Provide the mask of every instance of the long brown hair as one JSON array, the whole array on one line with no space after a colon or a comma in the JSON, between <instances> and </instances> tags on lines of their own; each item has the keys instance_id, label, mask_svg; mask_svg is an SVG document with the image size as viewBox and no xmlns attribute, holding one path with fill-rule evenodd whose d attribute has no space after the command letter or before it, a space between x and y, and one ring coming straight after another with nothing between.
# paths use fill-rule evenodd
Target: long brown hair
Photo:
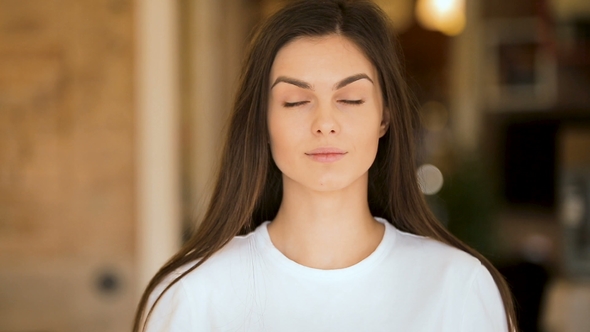
<instances>
[{"instance_id":1,"label":"long brown hair","mask_svg":"<svg viewBox=\"0 0 590 332\"><path fill-rule=\"evenodd\" d=\"M193 266L174 280L165 288L164 292L184 276L199 266L237 235L249 233L264 221L274 219L282 198L281 174L273 161L268 144L267 113L270 84L270 70L279 49L296 38L339 34L354 42L364 53L377 69L385 107L389 114L389 130L380 140L376 158L369 170L368 204L373 215L383 217L400 230L432 238L462 250L476 257L490 272L499 288L506 312L506 318L510 331L516 331L516 318L509 288L500 273L480 254L457 239L438 222L429 209L419 188L416 175L415 146L419 124L417 109L412 104L401 69L400 52L388 18L379 7L368 1L336 0L306 0L291 3L275 14L259 27L251 42L244 64L230 119L227 136L218 173L211 200L200 226L180 250L160 269L147 286L138 306L133 331L142 331L151 312L161 297L161 293L150 309L146 308L149 296L163 279L179 267L192 262Z\"/></svg>"}]
</instances>

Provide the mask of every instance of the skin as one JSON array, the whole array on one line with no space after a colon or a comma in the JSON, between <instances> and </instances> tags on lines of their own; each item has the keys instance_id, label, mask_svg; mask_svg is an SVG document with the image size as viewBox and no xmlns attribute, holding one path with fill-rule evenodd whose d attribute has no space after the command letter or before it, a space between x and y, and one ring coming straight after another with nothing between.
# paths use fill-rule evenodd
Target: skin
<instances>
[{"instance_id":1,"label":"skin","mask_svg":"<svg viewBox=\"0 0 590 332\"><path fill-rule=\"evenodd\" d=\"M271 152L275 162L283 175L283 198L278 214L268 227L272 242L286 257L304 266L321 269L335 269L349 267L361 261L374 251L383 238L384 226L373 219L370 212L367 199L368 171L376 156L379 138L385 134L387 127L377 70L355 44L339 34L316 38L306 37L297 39L286 45L277 54L272 67L268 119ZM336 154L317 153L320 148L336 149L341 152Z\"/></svg>"}]
</instances>

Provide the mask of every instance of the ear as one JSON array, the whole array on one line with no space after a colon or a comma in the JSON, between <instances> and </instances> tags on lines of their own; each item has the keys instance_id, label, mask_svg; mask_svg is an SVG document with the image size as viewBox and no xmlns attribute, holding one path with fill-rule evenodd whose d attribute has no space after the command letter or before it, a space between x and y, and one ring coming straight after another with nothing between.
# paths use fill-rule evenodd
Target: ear
<instances>
[{"instance_id":1,"label":"ear","mask_svg":"<svg viewBox=\"0 0 590 332\"><path fill-rule=\"evenodd\" d=\"M390 116L390 111L388 108L384 108L383 111L382 120L380 126L380 130L379 137L383 137L389 128L390 123L390 119L391 115Z\"/></svg>"}]
</instances>

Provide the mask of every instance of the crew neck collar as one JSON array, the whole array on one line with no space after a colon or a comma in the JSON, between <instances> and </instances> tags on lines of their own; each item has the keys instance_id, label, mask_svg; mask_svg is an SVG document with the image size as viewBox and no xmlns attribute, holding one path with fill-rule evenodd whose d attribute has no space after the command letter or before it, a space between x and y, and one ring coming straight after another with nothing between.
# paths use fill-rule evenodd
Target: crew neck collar
<instances>
[{"instance_id":1,"label":"crew neck collar","mask_svg":"<svg viewBox=\"0 0 590 332\"><path fill-rule=\"evenodd\" d=\"M273 262L279 268L300 277L315 279L324 279L328 280L349 278L367 272L380 263L388 253L390 253L395 241L395 228L383 218L375 217L377 221L385 225L385 229L382 240L373 252L368 256L359 262L351 266L338 269L331 269L327 270L314 268L302 265L290 259L275 247L271 240L267 227L271 221L266 221L259 226L255 232L255 240L263 256Z\"/></svg>"}]
</instances>

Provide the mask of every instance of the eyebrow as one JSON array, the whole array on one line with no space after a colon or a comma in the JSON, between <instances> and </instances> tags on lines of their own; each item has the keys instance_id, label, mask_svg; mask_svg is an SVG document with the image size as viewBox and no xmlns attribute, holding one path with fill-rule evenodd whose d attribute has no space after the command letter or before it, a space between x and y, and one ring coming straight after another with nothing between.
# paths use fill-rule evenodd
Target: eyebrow
<instances>
[{"instance_id":1,"label":"eyebrow","mask_svg":"<svg viewBox=\"0 0 590 332\"><path fill-rule=\"evenodd\" d=\"M279 76L272 85L271 89L276 85L281 82L291 84L304 89L313 90L312 86L308 83L291 77L283 76ZM344 87L352 83L361 79L366 79L374 84L373 80L367 75L363 73L359 73L345 78L340 81L336 83L333 89L336 90Z\"/></svg>"}]
</instances>

